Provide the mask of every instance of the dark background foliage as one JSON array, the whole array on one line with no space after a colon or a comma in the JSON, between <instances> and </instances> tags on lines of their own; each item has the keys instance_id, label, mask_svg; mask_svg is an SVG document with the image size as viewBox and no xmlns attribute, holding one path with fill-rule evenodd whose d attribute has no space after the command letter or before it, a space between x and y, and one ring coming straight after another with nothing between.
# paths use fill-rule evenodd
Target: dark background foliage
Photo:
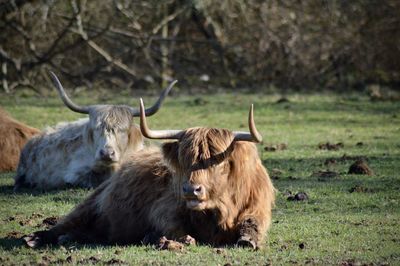
<instances>
[{"instance_id":1,"label":"dark background foliage","mask_svg":"<svg viewBox=\"0 0 400 266\"><path fill-rule=\"evenodd\" d=\"M337 90L362 89L371 84L385 85L395 89L400 88L400 1L394 0L272 0L268 1L252 0L223 0L219 1L203 0L130 1L126 0L104 0L100 1L74 0L63 1L57 0L0 0L0 55L2 86L4 91L12 92L23 86L42 92L41 86L48 83L48 70L52 70L60 75L69 86L100 86L108 88L146 88L172 79L179 79L181 83L192 86L241 88L248 87L264 90L272 86L282 90Z\"/></svg>"}]
</instances>

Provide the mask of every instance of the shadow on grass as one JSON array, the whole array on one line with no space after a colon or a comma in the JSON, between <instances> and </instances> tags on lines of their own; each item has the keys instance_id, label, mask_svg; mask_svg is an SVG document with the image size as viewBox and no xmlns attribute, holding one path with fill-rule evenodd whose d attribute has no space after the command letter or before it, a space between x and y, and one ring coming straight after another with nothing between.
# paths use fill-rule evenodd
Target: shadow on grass
<instances>
[{"instance_id":1,"label":"shadow on grass","mask_svg":"<svg viewBox=\"0 0 400 266\"><path fill-rule=\"evenodd\" d=\"M111 247L116 245L96 244L81 244L77 242L70 242L64 245L51 245L51 244L40 247L31 250L41 250L45 249L58 250L62 248L71 249L69 248L78 249L84 249L82 248L89 249L97 249L101 247ZM26 235L19 237L6 237L0 238L0 250L7 250L5 251L11 250L17 248L25 247L29 248L23 239Z\"/></svg>"},{"instance_id":2,"label":"shadow on grass","mask_svg":"<svg viewBox=\"0 0 400 266\"><path fill-rule=\"evenodd\" d=\"M0 195L25 195L34 196L46 194L57 194L60 192L65 191L65 189L50 190L46 191L42 190L25 188L21 189L18 191L14 191L14 186L12 185L2 185L4 186L0 186Z\"/></svg>"},{"instance_id":3,"label":"shadow on grass","mask_svg":"<svg viewBox=\"0 0 400 266\"><path fill-rule=\"evenodd\" d=\"M14 191L14 186L12 185L0 185L0 195L18 195L35 196L50 195L54 195L67 192L70 191L74 191L76 192L81 190L84 191L91 191L91 189L87 189L74 187L67 187L55 189L45 190L38 189L32 188L22 188L17 191Z\"/></svg>"},{"instance_id":4,"label":"shadow on grass","mask_svg":"<svg viewBox=\"0 0 400 266\"><path fill-rule=\"evenodd\" d=\"M0 249L3 250L12 250L12 249L21 247L25 246L25 244L22 238L4 237L5 238L0 238Z\"/></svg>"}]
</instances>

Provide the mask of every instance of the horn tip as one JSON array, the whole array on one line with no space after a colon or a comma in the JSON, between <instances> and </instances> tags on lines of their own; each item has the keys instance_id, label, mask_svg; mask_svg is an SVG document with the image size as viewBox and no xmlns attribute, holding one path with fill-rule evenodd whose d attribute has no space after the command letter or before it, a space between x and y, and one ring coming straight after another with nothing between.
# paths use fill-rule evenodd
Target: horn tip
<instances>
[{"instance_id":1,"label":"horn tip","mask_svg":"<svg viewBox=\"0 0 400 266\"><path fill-rule=\"evenodd\" d=\"M144 103L142 98L140 98L139 100L140 108L141 113L144 109Z\"/></svg>"},{"instance_id":2,"label":"horn tip","mask_svg":"<svg viewBox=\"0 0 400 266\"><path fill-rule=\"evenodd\" d=\"M171 82L166 91L166 93L169 93L177 82L179 81L177 80L175 80Z\"/></svg>"},{"instance_id":3,"label":"horn tip","mask_svg":"<svg viewBox=\"0 0 400 266\"><path fill-rule=\"evenodd\" d=\"M49 71L49 73L51 77L53 80L53 81L58 80L58 78L54 72L53 71Z\"/></svg>"}]
</instances>

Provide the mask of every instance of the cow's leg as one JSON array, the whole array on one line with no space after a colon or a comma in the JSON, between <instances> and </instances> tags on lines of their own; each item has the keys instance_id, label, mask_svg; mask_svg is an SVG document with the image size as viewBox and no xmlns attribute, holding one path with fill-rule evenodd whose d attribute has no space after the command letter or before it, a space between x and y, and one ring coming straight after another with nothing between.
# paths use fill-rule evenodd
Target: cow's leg
<instances>
[{"instance_id":1,"label":"cow's leg","mask_svg":"<svg viewBox=\"0 0 400 266\"><path fill-rule=\"evenodd\" d=\"M21 174L23 175L16 175L14 185L14 192L18 192L21 188L28 187L28 186L25 180L26 178L25 179L25 174Z\"/></svg>"},{"instance_id":2,"label":"cow's leg","mask_svg":"<svg viewBox=\"0 0 400 266\"><path fill-rule=\"evenodd\" d=\"M96 205L96 197L103 191L107 184L104 184L94 191L84 202L79 205L69 214L53 227L49 230L43 231L38 231L23 238L29 247L35 248L49 244L57 244L67 239L75 240L79 242L96 242L98 239L105 238L106 232L105 230L98 230L106 227L105 221L99 217L98 211Z\"/></svg>"},{"instance_id":3,"label":"cow's leg","mask_svg":"<svg viewBox=\"0 0 400 266\"><path fill-rule=\"evenodd\" d=\"M239 226L239 238L237 242L237 246L255 249L259 248L259 240L258 242L259 236L259 226L255 218L246 218Z\"/></svg>"},{"instance_id":4,"label":"cow's leg","mask_svg":"<svg viewBox=\"0 0 400 266\"><path fill-rule=\"evenodd\" d=\"M84 228L87 228L87 222L86 217L80 216L81 212L78 210L74 210L73 212L49 230L42 231L38 231L23 238L29 247L35 248L50 244L52 245L59 244L59 241L64 243L66 238L73 240L79 240L74 238L79 235L79 231L83 231Z\"/></svg>"},{"instance_id":5,"label":"cow's leg","mask_svg":"<svg viewBox=\"0 0 400 266\"><path fill-rule=\"evenodd\" d=\"M81 242L87 242L90 237L89 235L91 232L90 224L95 221L95 215L92 211L88 205L81 205L62 220L57 224L49 230L43 231L38 231L23 238L28 246L34 248L39 247L50 244L58 244L65 241L65 239L74 240Z\"/></svg>"},{"instance_id":6,"label":"cow's leg","mask_svg":"<svg viewBox=\"0 0 400 266\"><path fill-rule=\"evenodd\" d=\"M141 242L145 245L152 245L157 244L160 238L163 237L162 233L158 231L150 231L152 232L148 232L144 237Z\"/></svg>"},{"instance_id":7,"label":"cow's leg","mask_svg":"<svg viewBox=\"0 0 400 266\"><path fill-rule=\"evenodd\" d=\"M27 236L23 237L23 239L28 246L32 248L35 248L43 246L49 244L56 244L57 242L57 237L49 231L37 231Z\"/></svg>"}]
</instances>

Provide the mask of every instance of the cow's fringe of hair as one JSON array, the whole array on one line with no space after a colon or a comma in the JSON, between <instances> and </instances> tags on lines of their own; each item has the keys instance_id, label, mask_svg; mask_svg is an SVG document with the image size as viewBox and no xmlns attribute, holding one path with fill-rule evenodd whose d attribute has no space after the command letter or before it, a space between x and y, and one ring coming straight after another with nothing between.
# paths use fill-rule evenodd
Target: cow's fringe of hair
<instances>
[{"instance_id":1,"label":"cow's fringe of hair","mask_svg":"<svg viewBox=\"0 0 400 266\"><path fill-rule=\"evenodd\" d=\"M239 220L243 220L249 217L263 217L258 220L266 222L259 225L261 230L264 231L270 226L271 216L271 211L274 205L275 194L275 190L266 170L263 165L258 155L257 147L252 143L240 141L234 142L234 137L230 130L202 128L196 128L187 130L179 142L175 145L175 149L168 149L169 154L165 154L166 160L175 171L174 182L175 192L180 199L183 180L188 178L188 175L196 176L207 175L203 170L218 164L224 161L229 170L229 188L223 188L235 192L232 199L232 195L217 197L216 206L220 213L221 220L219 225L223 228L230 228L239 215ZM178 155L179 151L186 151L179 157ZM175 162L173 158L179 159Z\"/></svg>"}]
</instances>

